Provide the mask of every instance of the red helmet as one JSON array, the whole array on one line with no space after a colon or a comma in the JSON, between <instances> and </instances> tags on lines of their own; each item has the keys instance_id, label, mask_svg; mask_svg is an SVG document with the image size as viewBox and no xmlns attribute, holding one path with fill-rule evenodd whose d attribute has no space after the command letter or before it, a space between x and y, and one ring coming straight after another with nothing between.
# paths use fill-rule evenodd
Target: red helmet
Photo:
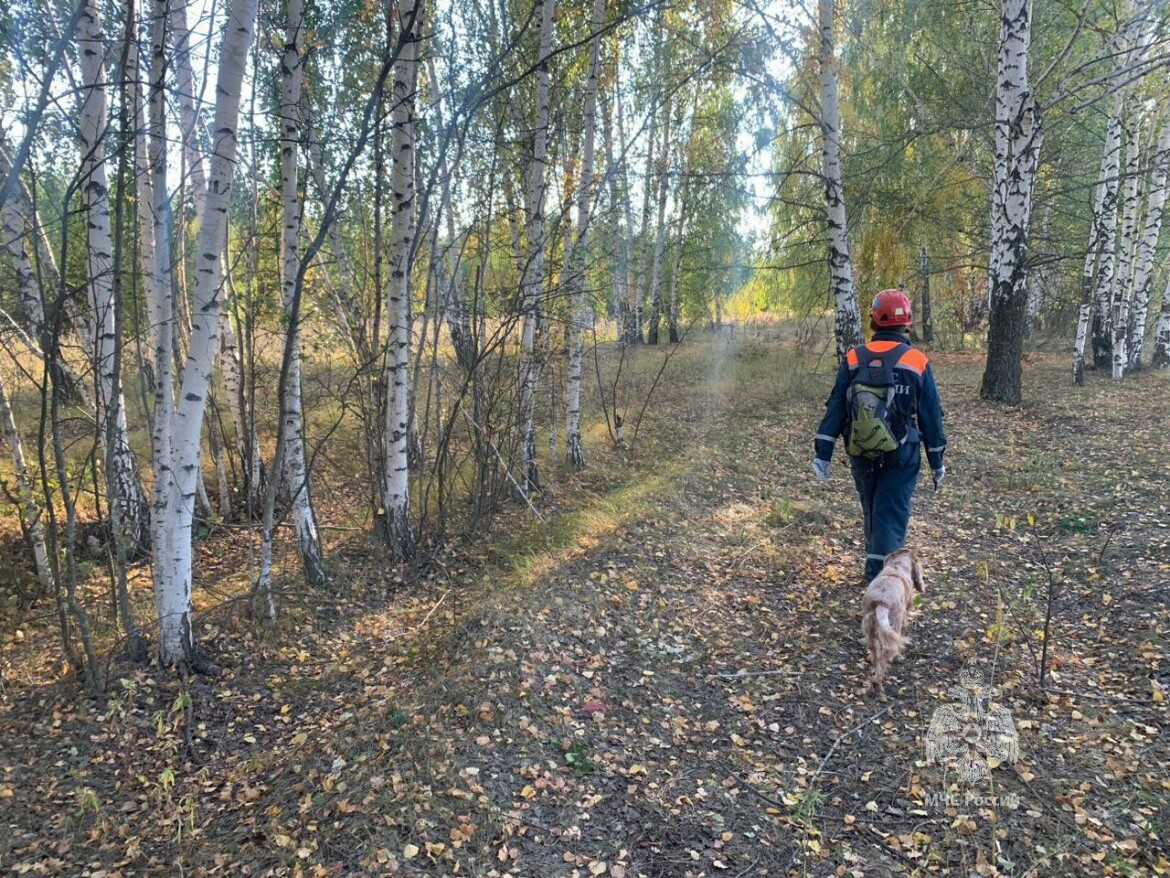
<instances>
[{"instance_id":1,"label":"red helmet","mask_svg":"<svg viewBox=\"0 0 1170 878\"><path fill-rule=\"evenodd\" d=\"M903 291L896 289L886 289L877 294L872 304L870 315L875 325L879 327L909 326L913 321L911 300Z\"/></svg>"}]
</instances>

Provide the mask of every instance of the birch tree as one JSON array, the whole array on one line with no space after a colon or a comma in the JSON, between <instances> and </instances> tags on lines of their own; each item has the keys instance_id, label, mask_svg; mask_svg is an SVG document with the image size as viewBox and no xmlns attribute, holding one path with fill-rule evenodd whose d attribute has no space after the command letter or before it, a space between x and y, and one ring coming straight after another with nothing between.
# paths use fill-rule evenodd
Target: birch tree
<instances>
[{"instance_id":1,"label":"birch tree","mask_svg":"<svg viewBox=\"0 0 1170 878\"><path fill-rule=\"evenodd\" d=\"M647 148L645 169L643 175L640 229L637 240L637 260L633 278L628 286L629 301L628 305L626 343L640 343L644 341L642 327L645 292L649 287L649 270L651 259L651 219L654 203L656 158L659 141L657 128L660 110L657 91L651 98L651 104L646 124L647 134Z\"/></svg>"},{"instance_id":2,"label":"birch tree","mask_svg":"<svg viewBox=\"0 0 1170 878\"><path fill-rule=\"evenodd\" d=\"M1170 172L1170 121L1163 125L1153 156L1153 167L1147 192L1143 229L1138 239L1133 280L1133 302L1129 324L1129 339L1127 345L1128 369L1134 370L1142 368L1142 355L1146 337L1152 276L1164 213Z\"/></svg>"},{"instance_id":3,"label":"birch tree","mask_svg":"<svg viewBox=\"0 0 1170 878\"><path fill-rule=\"evenodd\" d=\"M255 23L258 0L230 0L220 52L206 200L199 226L192 332L187 358L179 376L169 367L161 368L156 399L154 467L155 495L153 506L155 539L154 588L160 627L160 659L165 666L193 659L194 646L190 619L192 587L192 532L197 474L201 465L200 435L215 359L223 298L222 250L236 162L238 113L243 75ZM169 286L155 347L163 347L174 327L173 287Z\"/></svg>"},{"instance_id":4,"label":"birch tree","mask_svg":"<svg viewBox=\"0 0 1170 878\"><path fill-rule=\"evenodd\" d=\"M828 263L836 313L835 330L838 357L843 360L848 351L862 341L861 319L851 260L841 163L841 128L836 60L834 54L834 35L835 25L834 0L819 0L819 59L821 84L821 108L820 119L824 181L824 193L829 231L829 250Z\"/></svg>"},{"instance_id":5,"label":"birch tree","mask_svg":"<svg viewBox=\"0 0 1170 878\"><path fill-rule=\"evenodd\" d=\"M663 129L656 188L657 213L654 251L650 274L650 316L647 338L648 344L658 345L662 305L662 267L666 237L666 212L670 163L671 103L668 97L663 108Z\"/></svg>"},{"instance_id":6,"label":"birch tree","mask_svg":"<svg viewBox=\"0 0 1170 878\"><path fill-rule=\"evenodd\" d=\"M1155 331L1154 348L1151 360L1151 366L1157 369L1165 369L1170 368L1170 279L1168 279L1167 286L1163 293L1159 316Z\"/></svg>"},{"instance_id":7,"label":"birch tree","mask_svg":"<svg viewBox=\"0 0 1170 878\"><path fill-rule=\"evenodd\" d=\"M1110 309L1112 375L1115 380L1124 377L1128 366L1128 354L1127 349L1129 314L1133 293L1133 265L1138 218L1140 175L1140 153L1138 137L1139 125L1133 112L1124 128L1127 143L1124 194L1121 206L1121 226L1118 243L1117 272L1113 278L1110 296Z\"/></svg>"},{"instance_id":8,"label":"birch tree","mask_svg":"<svg viewBox=\"0 0 1170 878\"><path fill-rule=\"evenodd\" d=\"M926 245L922 245L920 250L921 306L920 324L923 342L927 344L933 344L935 340L933 314L933 307L931 295L930 259Z\"/></svg>"},{"instance_id":9,"label":"birch tree","mask_svg":"<svg viewBox=\"0 0 1170 878\"><path fill-rule=\"evenodd\" d=\"M1021 397L1021 364L1027 300L1027 254L1034 185L1042 140L1041 119L1028 77L1032 23L1031 0L1001 0L996 99L989 291L990 304L987 362L981 386L981 397L1015 404Z\"/></svg>"},{"instance_id":10,"label":"birch tree","mask_svg":"<svg viewBox=\"0 0 1170 878\"><path fill-rule=\"evenodd\" d=\"M86 294L90 315L90 347L95 375L97 430L106 469L110 504L115 504L119 532L112 535L129 555L147 552L150 542L150 514L131 447L120 378L117 373L119 334L114 298L113 253L109 196L105 156L110 126L105 87L106 38L96 0L85 0L77 30L81 72L80 111L81 170L79 183L86 226Z\"/></svg>"},{"instance_id":11,"label":"birch tree","mask_svg":"<svg viewBox=\"0 0 1170 878\"><path fill-rule=\"evenodd\" d=\"M386 462L384 467L383 518L383 538L393 553L403 561L414 557L415 545L410 515L409 468L410 434L410 354L411 332L410 308L411 294L410 259L414 233L412 216L415 199L415 148L414 111L423 0L398 0L396 10L401 31L392 92L391 178L392 214L389 251L389 281L387 289L388 353L387 359L385 425Z\"/></svg>"},{"instance_id":12,"label":"birch tree","mask_svg":"<svg viewBox=\"0 0 1170 878\"><path fill-rule=\"evenodd\" d=\"M1121 101L1118 93L1107 125L1106 138L1096 190L1088 244L1082 273L1081 296L1074 347L1073 382L1078 385L1083 383L1086 344L1092 328L1095 343L1098 329L1092 315L1101 309L1099 291L1103 288L1107 291L1113 272L1121 148Z\"/></svg>"},{"instance_id":13,"label":"birch tree","mask_svg":"<svg viewBox=\"0 0 1170 878\"><path fill-rule=\"evenodd\" d=\"M528 166L526 242L527 248L520 285L522 308L520 397L521 443L525 491L530 492L539 488L539 475L536 456L535 419L536 384L538 365L535 344L536 325L544 279L544 217L547 184L546 175L548 137L550 60L555 8L555 0L541 0L541 22L537 68L535 120L532 135L532 155Z\"/></svg>"},{"instance_id":14,"label":"birch tree","mask_svg":"<svg viewBox=\"0 0 1170 878\"><path fill-rule=\"evenodd\" d=\"M582 469L585 464L580 422L581 389L584 358L584 331L592 321L592 308L586 300L585 277L588 264L588 245L594 193L594 178L597 102L601 33L604 20L606 0L594 0L591 24L591 36L584 108L580 181L577 191L577 231L573 251L573 264L569 273L570 293L570 329L565 401L566 458L571 468Z\"/></svg>"},{"instance_id":15,"label":"birch tree","mask_svg":"<svg viewBox=\"0 0 1170 878\"><path fill-rule=\"evenodd\" d=\"M612 99L605 91L600 94L603 122L603 141L608 182L610 239L615 259L613 275L613 298L617 312L618 331L623 343L631 343L637 334L637 327L631 303L631 255L632 216L628 193L628 162L625 148L620 75L620 68L615 71Z\"/></svg>"},{"instance_id":16,"label":"birch tree","mask_svg":"<svg viewBox=\"0 0 1170 878\"><path fill-rule=\"evenodd\" d=\"M304 26L301 0L287 0L287 25L284 51L281 63L280 158L282 218L281 251L281 295L287 329L285 339L291 350L284 397L281 401L284 444L279 472L285 494L289 499L304 574L309 585L320 587L327 583L325 564L311 499L309 471L306 463L304 421L302 400L299 315L293 313L294 296L301 265L301 202L298 181L298 170L304 70Z\"/></svg>"},{"instance_id":17,"label":"birch tree","mask_svg":"<svg viewBox=\"0 0 1170 878\"><path fill-rule=\"evenodd\" d=\"M208 134L195 100L199 93L191 60L190 33L187 0L171 0L160 13L168 17L167 35L172 45L171 64L176 85L174 96L177 105L183 153L197 215L202 215L207 191L206 160ZM236 451L245 470L246 482L253 504L259 507L262 466L258 444L254 440L254 431L244 386L238 342L230 309L224 307L221 311L220 344L220 369L227 406L235 433ZM229 511L220 510L226 516Z\"/></svg>"}]
</instances>

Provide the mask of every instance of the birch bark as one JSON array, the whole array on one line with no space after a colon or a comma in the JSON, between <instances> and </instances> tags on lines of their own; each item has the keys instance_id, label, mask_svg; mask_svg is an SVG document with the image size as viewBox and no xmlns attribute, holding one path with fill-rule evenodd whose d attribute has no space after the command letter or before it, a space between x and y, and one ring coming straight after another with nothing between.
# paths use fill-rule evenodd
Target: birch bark
<instances>
[{"instance_id":1,"label":"birch bark","mask_svg":"<svg viewBox=\"0 0 1170 878\"><path fill-rule=\"evenodd\" d=\"M840 147L841 128L836 63L834 55L834 0L819 0L819 6L822 152L826 206L830 240L828 260L831 286L835 303L835 329L838 357L843 360L850 349L862 342L861 319L851 260L842 178Z\"/></svg>"},{"instance_id":2,"label":"birch bark","mask_svg":"<svg viewBox=\"0 0 1170 878\"><path fill-rule=\"evenodd\" d=\"M1170 121L1163 126L1153 157L1153 169L1147 194L1144 224L1137 246L1133 283L1133 306L1129 323L1128 358L1128 368L1134 370L1142 368L1142 355L1146 337L1152 275L1164 215L1170 172Z\"/></svg>"},{"instance_id":3,"label":"birch bark","mask_svg":"<svg viewBox=\"0 0 1170 878\"><path fill-rule=\"evenodd\" d=\"M112 236L105 154L109 127L105 85L107 78L104 68L107 44L96 0L85 0L78 26L78 40L82 78L80 116L81 166L80 185L87 235L87 263L86 292L90 315L90 335L95 375L97 426L111 493L110 502L118 505L119 532L112 536L120 542L128 557L145 553L149 547L149 511L131 448L120 383L115 373L116 349L120 341L114 304Z\"/></svg>"},{"instance_id":4,"label":"birch bark","mask_svg":"<svg viewBox=\"0 0 1170 878\"><path fill-rule=\"evenodd\" d=\"M1170 281L1169 279L1163 296L1158 320L1155 332L1155 346L1151 361L1151 366L1158 369L1170 368Z\"/></svg>"},{"instance_id":5,"label":"birch bark","mask_svg":"<svg viewBox=\"0 0 1170 878\"><path fill-rule=\"evenodd\" d=\"M1111 293L1111 342L1112 376L1116 380L1125 376L1128 364L1127 348L1129 312L1133 294L1132 282L1133 278L1135 240L1139 202L1140 172L1140 152L1138 138L1138 123L1133 113L1125 129L1127 143L1124 194L1121 208L1121 226L1117 259L1118 265L1117 272L1113 279Z\"/></svg>"},{"instance_id":6,"label":"birch bark","mask_svg":"<svg viewBox=\"0 0 1170 878\"><path fill-rule=\"evenodd\" d=\"M216 353L222 303L222 249L236 161L238 116L242 78L255 23L258 0L233 0L228 5L216 87L217 96L207 194L198 237L192 335L177 394L174 375L161 379L159 392L167 404L156 409L156 421L167 421L169 440L156 454L155 477L156 490L155 513L160 519L156 532L164 537L155 549L154 588L160 627L160 659L165 666L192 659L194 647L190 620L192 583L192 530L197 472L200 466L200 436Z\"/></svg>"},{"instance_id":7,"label":"birch bark","mask_svg":"<svg viewBox=\"0 0 1170 878\"><path fill-rule=\"evenodd\" d=\"M191 61L190 36L187 13L189 3L185 0L173 0L160 12L169 18L168 34L173 45L172 63L177 87L175 94L178 110L183 150L197 215L202 215L207 194L206 161L206 145L207 133L195 101L198 91ZM236 451L243 465L248 468L247 486L255 501L259 500L262 468L258 443L252 441L251 419L244 390L239 347L230 307L221 311L220 341L221 375L228 408L235 434ZM217 465L222 465L222 460L217 455Z\"/></svg>"},{"instance_id":8,"label":"birch bark","mask_svg":"<svg viewBox=\"0 0 1170 878\"><path fill-rule=\"evenodd\" d=\"M933 311L931 293L930 270L930 261L927 247L923 245L920 252L921 294L921 324L923 342L927 344L933 344L935 340L934 334Z\"/></svg>"},{"instance_id":9,"label":"birch bark","mask_svg":"<svg viewBox=\"0 0 1170 878\"><path fill-rule=\"evenodd\" d=\"M626 178L625 170L626 164L625 149L620 150L620 160L614 148L615 132L614 108L603 91L600 95L603 126L603 143L607 172L609 195L609 211L611 242L615 256L615 264L613 274L613 300L617 318L617 332L622 341L627 341L630 256L629 229L633 228L629 220L630 209L628 197L622 198L622 183ZM620 115L620 93L616 102L619 113L617 122L618 136L625 138ZM620 78L615 77L614 90L620 92ZM623 215L627 219L623 229Z\"/></svg>"},{"instance_id":10,"label":"birch bark","mask_svg":"<svg viewBox=\"0 0 1170 878\"><path fill-rule=\"evenodd\" d=\"M384 470L383 510L383 539L398 559L407 560L414 556L415 544L410 515L409 483L410 429L410 390L411 296L410 253L413 241L415 135L414 111L423 0L397 0L397 12L401 33L399 54L395 64L392 96L391 175L390 185L393 204L389 252L389 281L387 289L388 353L387 359L385 425L386 462Z\"/></svg>"},{"instance_id":11,"label":"birch bark","mask_svg":"<svg viewBox=\"0 0 1170 878\"><path fill-rule=\"evenodd\" d=\"M689 180L685 175L682 183L678 215L675 222L676 229L671 278L671 288L668 309L668 338L671 343L680 343L680 300L682 257L687 228L687 213L689 205L689 195L690 187Z\"/></svg>"},{"instance_id":12,"label":"birch bark","mask_svg":"<svg viewBox=\"0 0 1170 878\"><path fill-rule=\"evenodd\" d=\"M662 296L661 286L662 280L662 266L666 235L666 216L667 188L670 165L671 103L668 97L663 109L663 131L657 182L657 215L655 237L655 245L650 280L650 318L647 336L648 343L652 345L658 344L659 328L661 316Z\"/></svg>"},{"instance_id":13,"label":"birch bark","mask_svg":"<svg viewBox=\"0 0 1170 878\"><path fill-rule=\"evenodd\" d=\"M594 0L592 15L592 34L585 97L581 173L577 196L577 232L573 252L573 264L570 271L570 325L568 363L566 378L566 453L569 466L578 470L584 468L585 462L580 423L581 392L584 357L584 331L592 321L592 310L586 299L585 287L594 180L598 76L600 55L601 29L604 21L606 0Z\"/></svg>"},{"instance_id":14,"label":"birch bark","mask_svg":"<svg viewBox=\"0 0 1170 878\"><path fill-rule=\"evenodd\" d=\"M642 324L643 307L645 300L645 291L648 287L648 269L651 259L650 248L651 222L656 162L656 152L658 141L656 124L658 108L656 100L650 111L650 118L647 123L648 133L648 143L643 185L640 229L637 240L637 261L634 275L628 286L627 343L643 343Z\"/></svg>"},{"instance_id":15,"label":"birch bark","mask_svg":"<svg viewBox=\"0 0 1170 878\"><path fill-rule=\"evenodd\" d=\"M282 305L287 326L286 343L292 347L284 398L281 403L284 420L282 466L279 471L285 494L289 499L303 571L307 582L314 587L324 587L328 579L311 499L310 479L306 461L301 372L299 317L293 310L297 280L301 267L301 203L298 182L298 172L304 67L304 39L303 8L301 0L287 0L287 26L281 67L280 146L281 194L283 213L281 244L281 275Z\"/></svg>"},{"instance_id":16,"label":"birch bark","mask_svg":"<svg viewBox=\"0 0 1170 878\"><path fill-rule=\"evenodd\" d=\"M544 223L549 105L549 58L553 34L555 0L541 0L541 25L538 58L536 116L532 135L533 151L528 170L527 215L527 255L521 280L522 314L520 400L521 442L525 490L528 494L539 488L539 475L536 456L535 420L536 379L539 366L535 348L535 335L544 277Z\"/></svg>"},{"instance_id":17,"label":"birch bark","mask_svg":"<svg viewBox=\"0 0 1170 878\"><path fill-rule=\"evenodd\" d=\"M1093 311L1099 311L1098 292L1102 280L1112 277L1119 178L1121 143L1121 105L1119 93L1115 100L1106 131L1106 139L1096 191L1088 246L1082 274L1081 297L1074 350L1073 379L1075 385L1083 384L1087 340L1092 333L1096 349L1097 329ZM1107 279L1103 289L1108 290Z\"/></svg>"},{"instance_id":18,"label":"birch bark","mask_svg":"<svg viewBox=\"0 0 1170 878\"><path fill-rule=\"evenodd\" d=\"M991 225L994 232L990 262L990 309L987 362L981 388L982 397L1016 404L1021 399L1021 365L1027 301L1027 254L1034 185L1042 140L1039 112L1028 81L1032 18L1031 0L1002 0L996 99L995 167Z\"/></svg>"}]
</instances>

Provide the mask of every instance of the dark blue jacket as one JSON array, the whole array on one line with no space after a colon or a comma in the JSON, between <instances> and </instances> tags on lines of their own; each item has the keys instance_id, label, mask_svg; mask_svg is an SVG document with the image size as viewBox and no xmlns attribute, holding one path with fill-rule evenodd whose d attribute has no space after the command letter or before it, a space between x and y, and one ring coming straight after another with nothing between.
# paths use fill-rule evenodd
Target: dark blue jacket
<instances>
[{"instance_id":1,"label":"dark blue jacket","mask_svg":"<svg viewBox=\"0 0 1170 878\"><path fill-rule=\"evenodd\" d=\"M907 427L906 445L924 441L930 469L939 469L947 443L943 427L943 414L936 384L927 357L916 349L911 348L900 359L894 370L895 404ZM858 366L855 352L851 350L846 361L841 364L834 387L826 404L826 412L815 438L815 454L818 459L830 460L838 437L847 434L850 419L845 393ZM878 349L893 349L894 344L906 343L906 338L900 332L878 331L869 344Z\"/></svg>"}]
</instances>

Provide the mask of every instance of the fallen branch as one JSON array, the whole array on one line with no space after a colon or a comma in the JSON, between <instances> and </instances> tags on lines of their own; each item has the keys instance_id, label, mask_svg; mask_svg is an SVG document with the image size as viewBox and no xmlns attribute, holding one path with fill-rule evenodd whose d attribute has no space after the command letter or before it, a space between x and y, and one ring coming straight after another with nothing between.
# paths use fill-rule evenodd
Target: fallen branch
<instances>
[{"instance_id":1,"label":"fallen branch","mask_svg":"<svg viewBox=\"0 0 1170 878\"><path fill-rule=\"evenodd\" d=\"M739 677L747 678L752 677L778 675L800 676L805 672L786 669L772 669L774 670L750 671L740 671L709 674L709 678L726 679L731 679Z\"/></svg>"},{"instance_id":2,"label":"fallen branch","mask_svg":"<svg viewBox=\"0 0 1170 878\"><path fill-rule=\"evenodd\" d=\"M809 783L809 787L811 787L843 740L876 720L890 711L893 705L890 705L867 719L852 729L842 734L835 740L830 749L810 779Z\"/></svg>"},{"instance_id":3,"label":"fallen branch","mask_svg":"<svg viewBox=\"0 0 1170 878\"><path fill-rule=\"evenodd\" d=\"M421 630L441 605L447 596L451 593L452 589L448 589L440 598L431 609L420 623L416 626L416 630Z\"/></svg>"}]
</instances>

